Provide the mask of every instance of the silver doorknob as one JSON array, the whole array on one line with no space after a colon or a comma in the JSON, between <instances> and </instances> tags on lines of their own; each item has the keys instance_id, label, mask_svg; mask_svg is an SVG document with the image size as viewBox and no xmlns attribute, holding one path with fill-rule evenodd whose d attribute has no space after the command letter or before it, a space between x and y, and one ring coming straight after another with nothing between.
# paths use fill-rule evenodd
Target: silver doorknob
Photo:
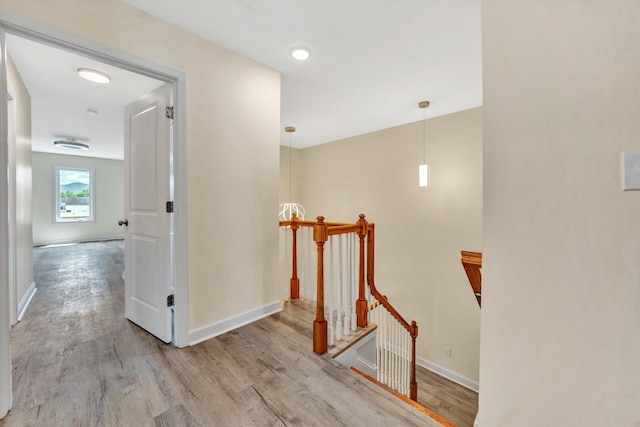
<instances>
[{"instance_id":1,"label":"silver doorknob","mask_svg":"<svg viewBox=\"0 0 640 427\"><path fill-rule=\"evenodd\" d=\"M123 225L128 226L128 220L126 219L124 220L120 220L118 221L118 225L121 226Z\"/></svg>"}]
</instances>

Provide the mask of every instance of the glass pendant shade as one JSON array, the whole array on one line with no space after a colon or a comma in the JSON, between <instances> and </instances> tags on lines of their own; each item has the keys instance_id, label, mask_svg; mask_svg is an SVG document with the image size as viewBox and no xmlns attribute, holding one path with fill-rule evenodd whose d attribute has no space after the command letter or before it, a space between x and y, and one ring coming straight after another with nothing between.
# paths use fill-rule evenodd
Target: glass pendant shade
<instances>
[{"instance_id":1,"label":"glass pendant shade","mask_svg":"<svg viewBox=\"0 0 640 427\"><path fill-rule=\"evenodd\" d=\"M291 220L294 214L300 220L304 220L305 210L303 206L297 203L293 202L284 203L279 205L279 220L283 221L287 221Z\"/></svg>"},{"instance_id":2,"label":"glass pendant shade","mask_svg":"<svg viewBox=\"0 0 640 427\"><path fill-rule=\"evenodd\" d=\"M429 187L429 165L427 164L421 164L419 167L419 186L422 187Z\"/></svg>"}]
</instances>

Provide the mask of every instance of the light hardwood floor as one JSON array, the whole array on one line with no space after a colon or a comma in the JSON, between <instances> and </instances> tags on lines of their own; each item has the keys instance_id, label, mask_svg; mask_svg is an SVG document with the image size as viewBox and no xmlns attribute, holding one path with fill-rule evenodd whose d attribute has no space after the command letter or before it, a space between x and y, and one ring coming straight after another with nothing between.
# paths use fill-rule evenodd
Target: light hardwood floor
<instances>
[{"instance_id":1,"label":"light hardwood floor","mask_svg":"<svg viewBox=\"0 0 640 427\"><path fill-rule=\"evenodd\" d=\"M194 346L180 349L162 343L124 318L122 271L123 267L122 241L34 249L35 279L39 289L23 320L12 328L13 379L14 399L13 410L0 422L0 426L336 426L433 426L437 423L326 357L316 356L311 350L311 326L300 322L295 311L290 309ZM433 404L454 410L457 399L467 405L467 399L453 388L454 400L433 395Z\"/></svg>"},{"instance_id":2,"label":"light hardwood floor","mask_svg":"<svg viewBox=\"0 0 640 427\"><path fill-rule=\"evenodd\" d=\"M418 402L431 411L460 427L472 427L477 413L478 405L478 394L470 389L449 380L421 366L417 366L416 373L418 384ZM315 318L315 306L301 301L285 304L284 310L295 318L295 325L291 323L291 327L299 327L302 333L306 330L311 341L312 335L309 326ZM331 348L329 354L336 353Z\"/></svg>"}]
</instances>

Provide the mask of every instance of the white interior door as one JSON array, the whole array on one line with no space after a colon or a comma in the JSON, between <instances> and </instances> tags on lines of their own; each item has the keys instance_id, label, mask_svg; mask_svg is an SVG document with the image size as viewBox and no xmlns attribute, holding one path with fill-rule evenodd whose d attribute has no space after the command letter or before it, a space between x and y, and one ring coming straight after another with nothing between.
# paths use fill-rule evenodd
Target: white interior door
<instances>
[{"instance_id":1,"label":"white interior door","mask_svg":"<svg viewBox=\"0 0 640 427\"><path fill-rule=\"evenodd\" d=\"M171 259L171 213L167 213L167 202L171 200L169 155L171 138L171 121L165 113L171 97L172 85L166 84L125 107L125 217L122 221L125 231L125 314L127 318L166 343L172 342L172 310L167 303L167 297L173 293Z\"/></svg>"}]
</instances>

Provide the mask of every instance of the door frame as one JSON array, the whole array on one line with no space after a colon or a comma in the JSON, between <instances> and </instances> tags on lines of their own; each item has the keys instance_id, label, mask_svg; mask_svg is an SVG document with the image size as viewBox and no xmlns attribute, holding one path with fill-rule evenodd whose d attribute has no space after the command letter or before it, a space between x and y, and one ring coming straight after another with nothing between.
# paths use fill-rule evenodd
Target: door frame
<instances>
[{"instance_id":1,"label":"door frame","mask_svg":"<svg viewBox=\"0 0 640 427\"><path fill-rule=\"evenodd\" d=\"M4 10L0 10L0 45L4 47L5 33L9 33L106 63L120 68L173 84L174 102L173 145L170 153L173 158L174 208L173 250L171 251L173 264L173 278L175 298L174 315L174 344L179 347L187 346L189 329L188 325L187 226L187 205L186 98L186 73L131 55ZM0 384L7 385L0 387L0 414L4 403L11 407L11 372L9 328L9 316L0 316ZM0 296L2 296L0 312L9 314L6 268L8 260L8 247L5 242L8 235L8 210L15 212L15 208L4 198L0 198L0 270ZM6 171L8 166L6 141L8 136L7 114L0 114L0 169ZM7 79L3 49L0 70L0 105L6 105L8 99L7 92ZM6 173L0 175L0 189L7 189ZM5 361L7 351L9 355L8 372Z\"/></svg>"},{"instance_id":2,"label":"door frame","mask_svg":"<svg viewBox=\"0 0 640 427\"><path fill-rule=\"evenodd\" d=\"M4 196L0 201L0 417L3 417L12 405L12 377L10 335L10 327L9 276L8 272L9 258L9 218L8 214L9 202ZM5 34L0 26L0 83L0 105L8 105ZM0 114L0 170L8 171L8 114ZM8 173L0 173L0 191L8 195ZM15 206L12 206L13 212L15 212Z\"/></svg>"},{"instance_id":3,"label":"door frame","mask_svg":"<svg viewBox=\"0 0 640 427\"><path fill-rule=\"evenodd\" d=\"M16 178L16 120L15 97L11 87L7 83L7 104L7 112L8 116L7 125L8 134L7 139L7 162L8 166L7 197L10 206L16 206L17 201L16 196L17 185ZM8 273L8 292L10 308L9 307L10 325L16 324L18 315L17 292L17 232L16 209L8 209L8 265L7 269Z\"/></svg>"}]
</instances>

